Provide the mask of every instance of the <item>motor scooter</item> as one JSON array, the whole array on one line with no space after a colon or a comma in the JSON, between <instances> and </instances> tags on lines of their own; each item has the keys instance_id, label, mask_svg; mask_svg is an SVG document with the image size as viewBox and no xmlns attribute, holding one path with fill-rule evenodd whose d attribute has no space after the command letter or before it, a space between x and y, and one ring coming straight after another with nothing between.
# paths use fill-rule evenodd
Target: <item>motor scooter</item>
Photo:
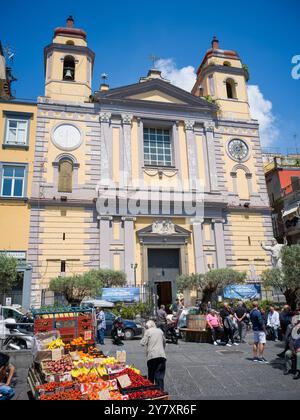
<instances>
[{"instance_id":1,"label":"motor scooter","mask_svg":"<svg viewBox=\"0 0 300 420\"><path fill-rule=\"evenodd\" d=\"M171 341L172 343L177 345L180 337L180 332L177 326L177 323L175 322L171 322L173 323L168 323L166 327L166 333L165 331L166 340Z\"/></svg>"},{"instance_id":2,"label":"motor scooter","mask_svg":"<svg viewBox=\"0 0 300 420\"><path fill-rule=\"evenodd\" d=\"M13 350L17 351L29 349L32 349L34 339L33 334L24 333L19 330L18 325L14 319L8 319L1 322L4 322L4 337L2 346L2 350Z\"/></svg>"}]
</instances>

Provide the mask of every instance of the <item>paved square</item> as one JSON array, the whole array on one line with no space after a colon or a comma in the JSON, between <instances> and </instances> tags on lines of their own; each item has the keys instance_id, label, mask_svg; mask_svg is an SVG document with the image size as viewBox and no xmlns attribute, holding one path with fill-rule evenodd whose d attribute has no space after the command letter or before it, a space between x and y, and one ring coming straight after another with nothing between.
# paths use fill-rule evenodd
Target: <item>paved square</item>
<instances>
[{"instance_id":1,"label":"paved square","mask_svg":"<svg viewBox=\"0 0 300 420\"><path fill-rule=\"evenodd\" d=\"M283 343L274 343L268 342L265 355L270 364L264 365L252 362L251 334L248 338L249 343L230 348L224 347L215 347L208 344L186 343L180 340L178 346L167 344L167 355L168 359L165 388L170 395L172 400L240 399L255 400L270 400L289 399L300 400L300 381L294 381L291 376L283 377L284 361L277 358L276 354L282 351ZM133 364L146 375L147 367L144 348L139 343L139 339L129 342L125 342L124 348L127 352L127 364ZM26 370L18 370L18 384L16 388L16 399L27 399ZM106 344L102 349L114 356L118 347L113 346L110 339L106 339Z\"/></svg>"}]
</instances>

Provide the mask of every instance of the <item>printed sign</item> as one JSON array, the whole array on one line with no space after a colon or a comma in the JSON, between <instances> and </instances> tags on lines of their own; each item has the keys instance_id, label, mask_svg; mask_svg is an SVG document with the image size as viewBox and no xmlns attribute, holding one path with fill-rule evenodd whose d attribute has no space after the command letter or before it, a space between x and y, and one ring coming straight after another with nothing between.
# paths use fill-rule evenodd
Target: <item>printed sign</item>
<instances>
[{"instance_id":1,"label":"printed sign","mask_svg":"<svg viewBox=\"0 0 300 420\"><path fill-rule=\"evenodd\" d=\"M100 400L106 400L104 401L110 400L110 394L109 390L103 390L98 393L99 399Z\"/></svg>"},{"instance_id":2,"label":"printed sign","mask_svg":"<svg viewBox=\"0 0 300 420\"><path fill-rule=\"evenodd\" d=\"M140 301L140 289L138 288L104 288L103 291L101 299L105 300L106 301L114 303L118 302L133 303L139 303Z\"/></svg>"},{"instance_id":3,"label":"printed sign","mask_svg":"<svg viewBox=\"0 0 300 420\"><path fill-rule=\"evenodd\" d=\"M18 260L26 260L26 252L20 251L0 251L0 254L5 255L9 257L14 258Z\"/></svg>"},{"instance_id":4,"label":"printed sign","mask_svg":"<svg viewBox=\"0 0 300 420\"><path fill-rule=\"evenodd\" d=\"M223 292L225 300L226 299L237 299L246 300L259 299L261 296L261 285L255 284L242 284L238 285L232 285L225 287Z\"/></svg>"},{"instance_id":5,"label":"printed sign","mask_svg":"<svg viewBox=\"0 0 300 420\"><path fill-rule=\"evenodd\" d=\"M11 305L12 307L12 298L6 298L6 306L10 307Z\"/></svg>"},{"instance_id":6,"label":"printed sign","mask_svg":"<svg viewBox=\"0 0 300 420\"><path fill-rule=\"evenodd\" d=\"M62 350L60 349L56 349L52 350L52 361L57 361L61 359L62 357Z\"/></svg>"},{"instance_id":7,"label":"printed sign","mask_svg":"<svg viewBox=\"0 0 300 420\"><path fill-rule=\"evenodd\" d=\"M119 363L123 363L126 364L126 351L117 351L117 359Z\"/></svg>"},{"instance_id":8,"label":"printed sign","mask_svg":"<svg viewBox=\"0 0 300 420\"><path fill-rule=\"evenodd\" d=\"M84 334L84 341L91 341L92 339L92 331L85 331Z\"/></svg>"},{"instance_id":9,"label":"printed sign","mask_svg":"<svg viewBox=\"0 0 300 420\"><path fill-rule=\"evenodd\" d=\"M118 381L120 385L121 388L123 389L131 386L132 383L128 375L124 375L119 377L118 376Z\"/></svg>"}]
</instances>

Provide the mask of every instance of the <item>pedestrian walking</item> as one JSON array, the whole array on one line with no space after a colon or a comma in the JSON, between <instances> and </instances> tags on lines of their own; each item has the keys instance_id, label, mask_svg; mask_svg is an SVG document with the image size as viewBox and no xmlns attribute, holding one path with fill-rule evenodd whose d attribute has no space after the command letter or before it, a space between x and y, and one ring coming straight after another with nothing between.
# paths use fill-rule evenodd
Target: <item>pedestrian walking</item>
<instances>
[{"instance_id":1,"label":"pedestrian walking","mask_svg":"<svg viewBox=\"0 0 300 420\"><path fill-rule=\"evenodd\" d=\"M278 332L280 325L280 319L279 314L275 309L274 307L270 307L270 310L268 314L267 323L267 327L269 328L271 335L272 339L273 337L276 343L278 340Z\"/></svg>"},{"instance_id":2,"label":"pedestrian walking","mask_svg":"<svg viewBox=\"0 0 300 420\"><path fill-rule=\"evenodd\" d=\"M166 369L166 363L167 359L165 351L166 341L164 334L161 329L157 328L154 322L150 320L146 324L146 329L145 334L141 342L142 346L146 347L147 360L148 372L148 379L153 383L157 385L161 391L164 391L164 381Z\"/></svg>"},{"instance_id":3,"label":"pedestrian walking","mask_svg":"<svg viewBox=\"0 0 300 420\"><path fill-rule=\"evenodd\" d=\"M247 330L247 325L246 320L247 322L247 309L243 306L243 302L239 302L237 307L235 311L235 318L237 322L238 326L238 331L240 343L246 343L245 338L246 338Z\"/></svg>"},{"instance_id":4,"label":"pedestrian walking","mask_svg":"<svg viewBox=\"0 0 300 420\"><path fill-rule=\"evenodd\" d=\"M214 345L217 346L220 344L220 339L217 338L219 337L223 337L224 333L224 331L221 325L220 319L216 311L210 309L209 313L206 318L208 326L211 331L212 336Z\"/></svg>"},{"instance_id":5,"label":"pedestrian walking","mask_svg":"<svg viewBox=\"0 0 300 420\"><path fill-rule=\"evenodd\" d=\"M96 311L97 330L97 334L98 342L100 345L105 345L104 340L106 328L106 320L104 311L100 308L97 308Z\"/></svg>"},{"instance_id":6,"label":"pedestrian walking","mask_svg":"<svg viewBox=\"0 0 300 420\"><path fill-rule=\"evenodd\" d=\"M262 314L259 309L259 305L258 302L253 302L253 309L250 314L250 318L252 323L253 329L254 338L253 351L253 362L268 363L264 356L265 347L266 343L266 326Z\"/></svg>"},{"instance_id":7,"label":"pedestrian walking","mask_svg":"<svg viewBox=\"0 0 300 420\"><path fill-rule=\"evenodd\" d=\"M162 304L160 308L157 312L157 325L166 335L167 325L167 315L164 304L163 306Z\"/></svg>"},{"instance_id":8,"label":"pedestrian walking","mask_svg":"<svg viewBox=\"0 0 300 420\"><path fill-rule=\"evenodd\" d=\"M12 381L15 371L15 367L9 363L10 358L9 357L9 356L3 353L0 353L0 401L3 400L10 400L14 397L15 393L12 387L11 386Z\"/></svg>"},{"instance_id":9,"label":"pedestrian walking","mask_svg":"<svg viewBox=\"0 0 300 420\"><path fill-rule=\"evenodd\" d=\"M233 312L231 308L228 303L224 303L224 305L220 312L220 315L222 319L224 330L224 341L227 347L232 347L232 345L238 345L234 340L234 332L235 328L231 318L233 314ZM231 342L231 344L229 344L229 339Z\"/></svg>"}]
</instances>

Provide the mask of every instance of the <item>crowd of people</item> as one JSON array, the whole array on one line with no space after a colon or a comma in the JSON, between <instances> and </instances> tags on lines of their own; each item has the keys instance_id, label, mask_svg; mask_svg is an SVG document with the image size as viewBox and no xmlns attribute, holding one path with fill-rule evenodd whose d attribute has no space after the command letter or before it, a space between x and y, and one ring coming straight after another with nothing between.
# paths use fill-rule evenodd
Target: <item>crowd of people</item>
<instances>
[{"instance_id":1,"label":"crowd of people","mask_svg":"<svg viewBox=\"0 0 300 420\"><path fill-rule=\"evenodd\" d=\"M300 309L293 312L287 304L279 314L278 308L272 307L266 312L260 307L258 302L253 302L252 310L248 310L244 302L239 302L235 308L226 302L220 311L213 309L210 302L206 308L206 318L208 328L211 332L214 346L224 345L230 347L246 343L247 332L251 327L253 331L253 362L268 364L264 356L267 338L277 341L282 337L285 341L285 350L276 356L285 359L285 366L284 375L293 374L295 380L300 379ZM169 325L175 322L178 327L181 320L185 320L188 311L184 305L184 301L177 299L175 303L169 308L172 313L168 315L164 304L158 309L156 322L150 320L146 323L145 332L140 344L146 348L148 375L149 380L157 385L163 392L167 358L165 349L166 345L166 331ZM0 353L0 400L11 400L14 396L12 381L15 370L14 366L10 364L7 354ZM96 312L98 337L99 343L103 345L106 326L105 312L99 307ZM114 344L118 345L122 344L118 333L122 321L120 317L115 319L112 334Z\"/></svg>"},{"instance_id":2,"label":"crowd of people","mask_svg":"<svg viewBox=\"0 0 300 420\"><path fill-rule=\"evenodd\" d=\"M249 312L244 302L239 302L236 308L231 307L228 303L224 303L223 307L219 312L213 309L208 309L208 313L206 318L208 327L211 331L214 345L238 346L239 344L246 343L246 339L247 331L251 325L253 332L253 362L264 363L268 363L264 356L267 338L276 342L279 340L279 332L285 341L285 350L276 356L281 358L285 358L286 363L285 376L294 373L294 380L300 379L300 309L293 312L289 306L285 305L280 314L277 308L271 306L267 312L260 308L258 302L253 302L253 308ZM297 335L292 332L298 331ZM299 325L299 330L296 329Z\"/></svg>"}]
</instances>

